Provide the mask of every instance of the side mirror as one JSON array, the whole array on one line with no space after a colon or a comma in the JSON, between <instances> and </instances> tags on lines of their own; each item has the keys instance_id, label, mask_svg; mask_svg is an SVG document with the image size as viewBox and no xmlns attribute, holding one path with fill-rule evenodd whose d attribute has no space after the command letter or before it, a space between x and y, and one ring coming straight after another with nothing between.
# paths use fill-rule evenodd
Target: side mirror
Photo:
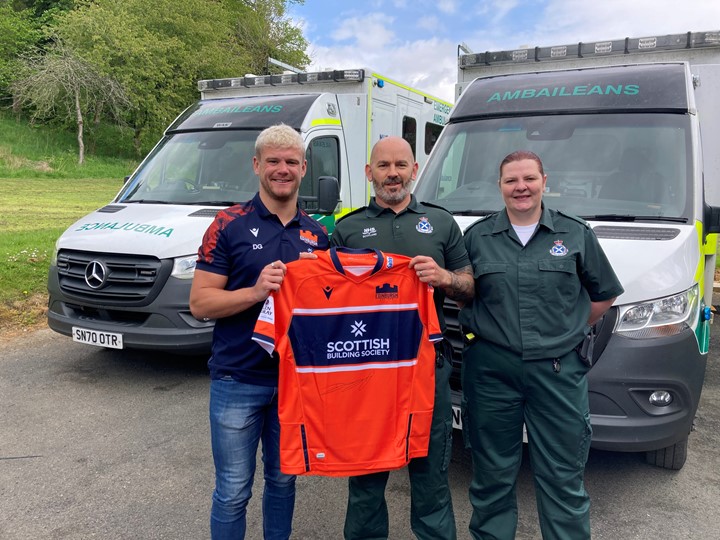
<instances>
[{"instance_id":1,"label":"side mirror","mask_svg":"<svg viewBox=\"0 0 720 540\"><path fill-rule=\"evenodd\" d=\"M330 215L335 214L340 200L340 190L337 178L330 176L321 176L318 180L318 213L325 215Z\"/></svg>"},{"instance_id":2,"label":"side mirror","mask_svg":"<svg viewBox=\"0 0 720 540\"><path fill-rule=\"evenodd\" d=\"M130 175L126 176L125 176L123 180L123 184L126 184L130 177Z\"/></svg>"},{"instance_id":3,"label":"side mirror","mask_svg":"<svg viewBox=\"0 0 720 540\"><path fill-rule=\"evenodd\" d=\"M299 196L299 204L302 209L309 213L327 215L334 215L337 211L338 203L340 202L339 193L339 182L335 177L329 176L322 176L318 178L318 196Z\"/></svg>"},{"instance_id":4,"label":"side mirror","mask_svg":"<svg viewBox=\"0 0 720 540\"><path fill-rule=\"evenodd\" d=\"M703 229L705 235L710 234L716 233L720 233L720 207L714 206L705 205L704 212L704 225Z\"/></svg>"}]
</instances>

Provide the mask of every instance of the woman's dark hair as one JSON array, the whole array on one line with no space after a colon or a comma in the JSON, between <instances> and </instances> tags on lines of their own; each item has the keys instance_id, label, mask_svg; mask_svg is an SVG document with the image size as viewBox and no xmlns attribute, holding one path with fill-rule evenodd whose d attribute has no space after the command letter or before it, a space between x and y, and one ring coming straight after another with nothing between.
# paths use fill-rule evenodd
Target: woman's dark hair
<instances>
[{"instance_id":1,"label":"woman's dark hair","mask_svg":"<svg viewBox=\"0 0 720 540\"><path fill-rule=\"evenodd\" d=\"M532 160L537 163L539 168L540 174L544 176L543 164L540 158L534 153L530 151L526 150L517 150L507 155L502 161L499 168L499 178L503 177L502 176L502 169L506 164L517 161L526 160Z\"/></svg>"}]
</instances>

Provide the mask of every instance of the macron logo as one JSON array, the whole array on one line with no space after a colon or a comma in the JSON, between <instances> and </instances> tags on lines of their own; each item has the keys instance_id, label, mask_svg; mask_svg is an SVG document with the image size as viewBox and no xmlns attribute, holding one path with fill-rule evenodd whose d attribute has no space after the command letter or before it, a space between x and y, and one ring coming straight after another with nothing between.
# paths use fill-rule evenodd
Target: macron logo
<instances>
[{"instance_id":1,"label":"macron logo","mask_svg":"<svg viewBox=\"0 0 720 540\"><path fill-rule=\"evenodd\" d=\"M250 231L253 235L255 237L257 237L259 232L259 228L254 228L250 229Z\"/></svg>"}]
</instances>

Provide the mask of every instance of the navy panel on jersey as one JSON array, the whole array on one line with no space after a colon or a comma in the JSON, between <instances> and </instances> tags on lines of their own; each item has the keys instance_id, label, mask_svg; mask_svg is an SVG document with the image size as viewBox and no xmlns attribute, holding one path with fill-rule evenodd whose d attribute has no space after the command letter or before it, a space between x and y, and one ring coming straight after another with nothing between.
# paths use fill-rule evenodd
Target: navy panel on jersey
<instances>
[{"instance_id":1,"label":"navy panel on jersey","mask_svg":"<svg viewBox=\"0 0 720 540\"><path fill-rule=\"evenodd\" d=\"M343 366L367 363L391 363L417 359L423 328L417 309L316 315L294 314L288 332L297 367L320 367Z\"/></svg>"}]
</instances>

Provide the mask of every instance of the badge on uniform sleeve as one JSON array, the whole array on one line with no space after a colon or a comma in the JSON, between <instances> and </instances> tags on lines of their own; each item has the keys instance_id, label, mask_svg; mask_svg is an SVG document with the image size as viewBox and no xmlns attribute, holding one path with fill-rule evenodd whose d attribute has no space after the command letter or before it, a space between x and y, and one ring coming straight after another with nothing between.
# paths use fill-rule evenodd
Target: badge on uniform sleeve
<instances>
[{"instance_id":1,"label":"badge on uniform sleeve","mask_svg":"<svg viewBox=\"0 0 720 540\"><path fill-rule=\"evenodd\" d=\"M430 223L427 217L420 217L417 225L416 226L416 230L421 233L428 234L433 233L433 227Z\"/></svg>"},{"instance_id":2,"label":"badge on uniform sleeve","mask_svg":"<svg viewBox=\"0 0 720 540\"><path fill-rule=\"evenodd\" d=\"M554 256L564 256L568 254L568 250L563 244L563 240L554 240L554 245L550 250L550 254Z\"/></svg>"}]
</instances>

